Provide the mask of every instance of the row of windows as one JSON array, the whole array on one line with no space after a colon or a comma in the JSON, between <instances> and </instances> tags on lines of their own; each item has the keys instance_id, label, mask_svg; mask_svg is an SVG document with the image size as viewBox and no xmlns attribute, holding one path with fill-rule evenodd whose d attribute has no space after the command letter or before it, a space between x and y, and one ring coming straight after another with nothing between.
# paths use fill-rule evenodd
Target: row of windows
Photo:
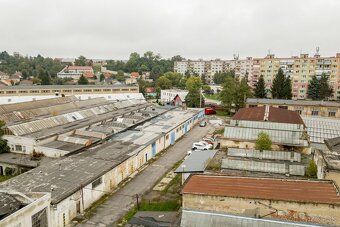
<instances>
[{"instance_id":1,"label":"row of windows","mask_svg":"<svg viewBox=\"0 0 340 227\"><path fill-rule=\"evenodd\" d=\"M129 88L131 89L126 88L120 89L117 88L113 89L83 89L65 90L21 90L17 91L11 90L7 91L6 90L6 94L13 94L18 93L22 94L27 93L49 93L66 92L70 92L68 93L75 92L73 93L82 92L109 92L114 91L112 92L123 91L137 91L137 88ZM5 91L0 91L0 94L4 94L5 92Z\"/></svg>"}]
</instances>

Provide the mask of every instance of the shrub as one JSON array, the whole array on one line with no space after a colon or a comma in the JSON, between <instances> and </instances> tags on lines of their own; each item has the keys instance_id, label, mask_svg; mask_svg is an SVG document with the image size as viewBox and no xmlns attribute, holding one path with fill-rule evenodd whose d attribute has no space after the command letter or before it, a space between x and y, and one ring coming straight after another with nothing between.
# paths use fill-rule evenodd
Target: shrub
<instances>
[{"instance_id":1,"label":"shrub","mask_svg":"<svg viewBox=\"0 0 340 227\"><path fill-rule=\"evenodd\" d=\"M258 134L258 136L255 147L256 149L261 151L265 150L269 150L271 149L272 141L268 134L263 132L262 132Z\"/></svg>"},{"instance_id":2,"label":"shrub","mask_svg":"<svg viewBox=\"0 0 340 227\"><path fill-rule=\"evenodd\" d=\"M306 170L306 176L312 178L316 178L317 176L317 166L314 160L312 158L309 162L308 166Z\"/></svg>"}]
</instances>

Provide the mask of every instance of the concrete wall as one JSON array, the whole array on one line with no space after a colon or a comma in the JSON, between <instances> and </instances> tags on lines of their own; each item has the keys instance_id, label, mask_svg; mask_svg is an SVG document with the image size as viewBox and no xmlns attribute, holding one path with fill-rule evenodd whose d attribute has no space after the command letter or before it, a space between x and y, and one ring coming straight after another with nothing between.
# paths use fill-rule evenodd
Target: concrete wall
<instances>
[{"instance_id":1,"label":"concrete wall","mask_svg":"<svg viewBox=\"0 0 340 227\"><path fill-rule=\"evenodd\" d=\"M5 135L2 137L8 141L8 145L11 149L11 152L15 153L24 154L31 154L36 145L36 143L35 139L27 137L21 136L7 135ZM15 145L20 145L22 146L22 150L21 151L16 149Z\"/></svg>"},{"instance_id":2,"label":"concrete wall","mask_svg":"<svg viewBox=\"0 0 340 227\"><path fill-rule=\"evenodd\" d=\"M340 225L340 205L334 205L310 203L305 203L281 201L266 200L260 199L251 199L215 196L185 194L183 194L183 209L190 209L210 211L220 212L251 217L261 217L267 215L266 218L278 219L295 221L308 222L330 225Z\"/></svg>"},{"instance_id":3,"label":"concrete wall","mask_svg":"<svg viewBox=\"0 0 340 227\"><path fill-rule=\"evenodd\" d=\"M0 221L0 227L31 227L32 225L32 216L42 210L46 208L46 212L48 224L48 226L53 226L51 221L50 210L50 203L51 199L50 194L45 194L45 195L39 198L38 198L33 202L27 205L9 216L5 218Z\"/></svg>"},{"instance_id":4,"label":"concrete wall","mask_svg":"<svg viewBox=\"0 0 340 227\"><path fill-rule=\"evenodd\" d=\"M227 148L231 147L232 148L251 149L255 149L255 140L254 142L248 141L239 141L231 140L227 138L223 138L223 136L220 140L220 144L221 148ZM311 154L311 148L309 147L294 147L294 151L304 154ZM274 144L271 147L272 150L278 151L286 149L282 146Z\"/></svg>"},{"instance_id":5,"label":"concrete wall","mask_svg":"<svg viewBox=\"0 0 340 227\"><path fill-rule=\"evenodd\" d=\"M318 106L312 106L294 105L289 105L285 104L279 105L273 104L269 104L269 105L274 107L279 108L279 106L283 106L288 107L288 110L296 111L297 110L301 110L301 114L299 115L306 116L312 116L312 112L314 109L318 109L320 110L318 116L325 117L331 117L340 118L340 111L338 107L334 107ZM331 110L336 110L336 112L335 116L329 116L329 111ZM255 106L252 104L248 104L245 106L249 107L250 106ZM254 104L258 106L262 106L265 104ZM304 109L301 109L302 108Z\"/></svg>"}]
</instances>

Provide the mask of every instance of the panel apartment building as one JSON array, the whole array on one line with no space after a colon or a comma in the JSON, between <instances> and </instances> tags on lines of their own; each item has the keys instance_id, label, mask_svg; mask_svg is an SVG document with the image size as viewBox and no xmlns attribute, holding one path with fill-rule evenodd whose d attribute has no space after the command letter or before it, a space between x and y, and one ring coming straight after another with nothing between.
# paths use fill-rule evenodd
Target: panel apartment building
<instances>
[{"instance_id":1,"label":"panel apartment building","mask_svg":"<svg viewBox=\"0 0 340 227\"><path fill-rule=\"evenodd\" d=\"M185 60L174 63L174 71L183 74L183 75L187 72L196 74L200 76L204 75L206 80L208 84L213 84L213 80L215 73L222 72L226 72L230 70L234 70L236 77L241 79L245 77L252 78L252 60L251 56L241 61L236 55L233 60L223 60L219 59L211 60L205 60L201 59L195 60Z\"/></svg>"},{"instance_id":2,"label":"panel apartment building","mask_svg":"<svg viewBox=\"0 0 340 227\"><path fill-rule=\"evenodd\" d=\"M235 70L236 77L241 79L246 76L250 84L253 88L261 74L263 75L266 83L266 88L270 90L270 88L279 68L282 68L285 75L290 77L292 81L292 85L293 99L306 99L307 95L308 83L315 74L318 78L323 74L329 77L329 80L334 90L334 95L332 99L340 100L340 53L338 53L334 56L326 57L322 57L317 51L314 56L310 56L307 54L300 54L300 56L294 56L287 58L278 58L273 54L269 54L263 58L256 58L248 57L242 60L237 57L232 60L221 60L219 59L206 61L201 59L197 60L184 60L179 62L175 62L174 67L174 71L183 74L188 71L200 75L205 75L208 83L212 84L214 75L217 72L225 72L232 69Z\"/></svg>"},{"instance_id":3,"label":"panel apartment building","mask_svg":"<svg viewBox=\"0 0 340 227\"><path fill-rule=\"evenodd\" d=\"M292 81L292 85L293 99L306 99L307 95L308 83L315 74L318 78L323 74L329 77L329 81L334 90L334 95L333 99L340 99L340 53L337 53L336 56L328 57L322 57L317 53L311 57L307 54L300 54L300 56L294 56L290 58L275 58L275 54L269 54L264 58L253 58L253 69L252 76L249 80L251 84L255 84L259 77L263 75L265 80L267 89L270 89L274 78L277 73L279 68L282 68L285 75L290 77Z\"/></svg>"}]
</instances>

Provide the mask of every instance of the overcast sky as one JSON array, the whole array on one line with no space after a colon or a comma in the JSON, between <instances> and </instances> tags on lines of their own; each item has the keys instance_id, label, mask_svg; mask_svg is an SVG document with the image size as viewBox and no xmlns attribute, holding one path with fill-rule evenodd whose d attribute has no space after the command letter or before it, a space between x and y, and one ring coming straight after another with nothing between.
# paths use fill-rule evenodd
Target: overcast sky
<instances>
[{"instance_id":1,"label":"overcast sky","mask_svg":"<svg viewBox=\"0 0 340 227\"><path fill-rule=\"evenodd\" d=\"M5 50L11 53L17 51L25 55L40 55L54 57L75 57L82 55L91 58L127 59L131 52L143 53L150 50L164 57L170 57L178 54L187 58L202 58L207 59L218 58L229 59L237 52L242 59L247 56L264 57L270 51L278 56L288 56L304 53L314 54L316 45L320 47L320 54L333 56L340 51L340 0L334 0L194 0L0 0L0 51Z\"/></svg>"}]
</instances>

